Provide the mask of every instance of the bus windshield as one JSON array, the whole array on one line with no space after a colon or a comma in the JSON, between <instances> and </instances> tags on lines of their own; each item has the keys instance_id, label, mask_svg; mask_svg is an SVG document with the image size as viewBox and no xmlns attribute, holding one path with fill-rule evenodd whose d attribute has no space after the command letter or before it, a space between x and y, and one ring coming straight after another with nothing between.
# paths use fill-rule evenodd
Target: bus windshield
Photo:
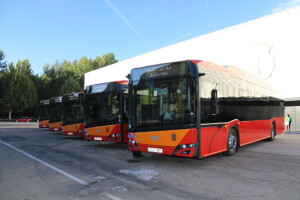
<instances>
[{"instance_id":1,"label":"bus windshield","mask_svg":"<svg viewBox=\"0 0 300 200\"><path fill-rule=\"evenodd\" d=\"M49 120L49 106L48 105L46 106L40 106L39 115L40 113L39 120L41 121L45 120Z\"/></svg>"},{"instance_id":2,"label":"bus windshield","mask_svg":"<svg viewBox=\"0 0 300 200\"><path fill-rule=\"evenodd\" d=\"M57 103L53 104L50 104L50 121L49 121L50 123L57 122L61 121L62 119L62 107L61 103Z\"/></svg>"},{"instance_id":3,"label":"bus windshield","mask_svg":"<svg viewBox=\"0 0 300 200\"><path fill-rule=\"evenodd\" d=\"M133 81L132 86L131 94L133 102L132 114L131 119L131 128L154 127L177 125L192 124L196 123L195 96L195 90L191 88L192 78L167 78L165 79L151 79L147 80Z\"/></svg>"},{"instance_id":4,"label":"bus windshield","mask_svg":"<svg viewBox=\"0 0 300 200\"><path fill-rule=\"evenodd\" d=\"M68 101L63 103L63 124L66 125L74 124L79 123L83 123L84 119L84 108L81 102L82 101Z\"/></svg>"},{"instance_id":5,"label":"bus windshield","mask_svg":"<svg viewBox=\"0 0 300 200\"><path fill-rule=\"evenodd\" d=\"M102 93L98 93L87 95L86 96L86 122L85 120L86 127L92 127L102 125L108 125L112 124L117 123L119 122L119 118L120 112L119 114L120 102L120 97L119 93L115 92L106 92Z\"/></svg>"}]
</instances>

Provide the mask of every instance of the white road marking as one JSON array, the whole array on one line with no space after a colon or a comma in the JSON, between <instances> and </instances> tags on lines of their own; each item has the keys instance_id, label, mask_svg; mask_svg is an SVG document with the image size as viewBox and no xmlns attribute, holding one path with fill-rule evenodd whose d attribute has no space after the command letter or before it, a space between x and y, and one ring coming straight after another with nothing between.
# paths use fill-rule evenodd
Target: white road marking
<instances>
[{"instance_id":1,"label":"white road marking","mask_svg":"<svg viewBox=\"0 0 300 200\"><path fill-rule=\"evenodd\" d=\"M43 161L25 152L7 143L1 140L0 141L1 143L15 150L32 159L50 168L75 181L83 185L87 185L89 184L84 181L64 171L59 169L54 166Z\"/></svg>"},{"instance_id":2,"label":"white road marking","mask_svg":"<svg viewBox=\"0 0 300 200\"><path fill-rule=\"evenodd\" d=\"M113 200L123 200L107 192L102 192L102 196L103 195Z\"/></svg>"},{"instance_id":3,"label":"white road marking","mask_svg":"<svg viewBox=\"0 0 300 200\"><path fill-rule=\"evenodd\" d=\"M0 139L0 143L1 143L11 148L36 161L50 168L75 181L83 185L87 186L90 185L86 182L58 168L39 159L17 148L1 140ZM102 192L103 195L113 200L122 200L122 199L115 196L107 192Z\"/></svg>"}]
</instances>

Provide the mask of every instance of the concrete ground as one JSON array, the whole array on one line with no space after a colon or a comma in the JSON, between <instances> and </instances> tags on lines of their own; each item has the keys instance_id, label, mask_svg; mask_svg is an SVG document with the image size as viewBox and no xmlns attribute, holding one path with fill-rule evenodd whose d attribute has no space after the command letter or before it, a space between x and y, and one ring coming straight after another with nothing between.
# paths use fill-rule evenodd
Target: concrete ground
<instances>
[{"instance_id":1,"label":"concrete ground","mask_svg":"<svg viewBox=\"0 0 300 200\"><path fill-rule=\"evenodd\" d=\"M115 200L126 199L173 199L243 199L247 200L268 199L300 199L300 136L299 132L288 133L277 136L274 142L263 141L243 147L233 156L229 157L222 154L203 159L195 159L165 156L152 154L147 154L138 162L134 162L126 144L118 144L83 141L81 138L58 135L45 129L39 129L37 123L0 123L0 200L69 199L111 199Z\"/></svg>"}]
</instances>

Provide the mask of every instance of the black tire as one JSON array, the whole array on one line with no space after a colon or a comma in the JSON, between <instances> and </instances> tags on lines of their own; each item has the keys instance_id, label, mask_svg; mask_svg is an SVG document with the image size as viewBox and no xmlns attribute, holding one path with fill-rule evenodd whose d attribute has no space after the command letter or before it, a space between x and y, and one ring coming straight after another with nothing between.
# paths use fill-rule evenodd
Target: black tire
<instances>
[{"instance_id":1,"label":"black tire","mask_svg":"<svg viewBox=\"0 0 300 200\"><path fill-rule=\"evenodd\" d=\"M275 124L272 124L271 129L271 134L269 139L267 140L271 141L274 141L275 140L276 132Z\"/></svg>"},{"instance_id":2,"label":"black tire","mask_svg":"<svg viewBox=\"0 0 300 200\"><path fill-rule=\"evenodd\" d=\"M234 155L237 150L238 146L238 136L237 132L235 128L231 128L228 136L227 144L227 148L226 155L230 156Z\"/></svg>"}]
</instances>

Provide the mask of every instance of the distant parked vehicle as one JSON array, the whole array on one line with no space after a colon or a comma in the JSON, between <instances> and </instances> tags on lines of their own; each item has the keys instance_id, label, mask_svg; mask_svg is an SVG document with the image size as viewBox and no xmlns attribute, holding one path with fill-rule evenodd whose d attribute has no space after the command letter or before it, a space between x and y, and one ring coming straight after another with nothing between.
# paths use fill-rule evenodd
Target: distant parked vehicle
<instances>
[{"instance_id":1,"label":"distant parked vehicle","mask_svg":"<svg viewBox=\"0 0 300 200\"><path fill-rule=\"evenodd\" d=\"M29 117L23 117L16 119L16 122L30 122L33 120Z\"/></svg>"}]
</instances>

